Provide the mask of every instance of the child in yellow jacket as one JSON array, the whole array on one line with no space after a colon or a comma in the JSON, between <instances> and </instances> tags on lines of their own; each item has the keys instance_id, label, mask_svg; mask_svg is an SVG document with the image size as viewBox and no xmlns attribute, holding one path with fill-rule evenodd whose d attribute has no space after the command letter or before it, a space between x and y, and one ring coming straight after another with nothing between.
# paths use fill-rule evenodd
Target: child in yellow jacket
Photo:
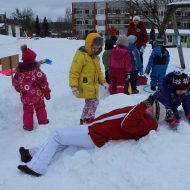
<instances>
[{"instance_id":1,"label":"child in yellow jacket","mask_svg":"<svg viewBox=\"0 0 190 190\"><path fill-rule=\"evenodd\" d=\"M76 97L85 99L85 106L84 106L80 121L80 124L83 124L94 118L97 107L99 103L99 84L103 85L106 89L108 89L108 85L105 81L105 79L100 66L100 59L98 55L101 52L103 44L103 38L97 33L90 33L86 38L85 42L85 46L80 47L76 52L71 65L69 79L69 84L72 90L72 92Z\"/></svg>"}]
</instances>

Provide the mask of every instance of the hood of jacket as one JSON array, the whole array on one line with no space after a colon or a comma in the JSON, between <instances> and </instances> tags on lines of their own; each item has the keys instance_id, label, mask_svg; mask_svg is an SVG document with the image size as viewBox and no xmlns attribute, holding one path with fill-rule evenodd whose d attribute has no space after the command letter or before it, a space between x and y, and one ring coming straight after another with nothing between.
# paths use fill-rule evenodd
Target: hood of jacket
<instances>
[{"instance_id":1,"label":"hood of jacket","mask_svg":"<svg viewBox=\"0 0 190 190\"><path fill-rule=\"evenodd\" d=\"M120 46L116 46L112 51L113 54L114 52L114 58L119 60L127 54L125 53L129 51L128 50L126 47L119 45Z\"/></svg>"},{"instance_id":2,"label":"hood of jacket","mask_svg":"<svg viewBox=\"0 0 190 190\"><path fill-rule=\"evenodd\" d=\"M144 23L141 21L137 24L137 28L141 28L144 27ZM134 22L131 22L129 25L130 28L134 28L135 26Z\"/></svg>"},{"instance_id":3,"label":"hood of jacket","mask_svg":"<svg viewBox=\"0 0 190 190\"><path fill-rule=\"evenodd\" d=\"M85 51L90 55L92 55L92 51L91 47L93 43L93 40L98 37L102 37L97 33L91 33L87 35L85 42Z\"/></svg>"}]
</instances>

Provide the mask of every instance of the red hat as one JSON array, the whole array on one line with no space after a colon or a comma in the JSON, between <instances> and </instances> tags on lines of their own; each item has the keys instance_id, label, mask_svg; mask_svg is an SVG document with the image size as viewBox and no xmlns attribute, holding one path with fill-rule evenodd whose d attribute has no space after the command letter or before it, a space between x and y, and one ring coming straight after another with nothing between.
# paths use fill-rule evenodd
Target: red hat
<instances>
[{"instance_id":1,"label":"red hat","mask_svg":"<svg viewBox=\"0 0 190 190\"><path fill-rule=\"evenodd\" d=\"M173 79L173 83L175 91L176 90L188 90L189 88L189 78L187 74L183 73L181 74L174 74Z\"/></svg>"},{"instance_id":2,"label":"red hat","mask_svg":"<svg viewBox=\"0 0 190 190\"><path fill-rule=\"evenodd\" d=\"M23 63L24 62L35 62L35 61L37 54L32 50L28 48L27 49L23 51L22 56Z\"/></svg>"}]
</instances>

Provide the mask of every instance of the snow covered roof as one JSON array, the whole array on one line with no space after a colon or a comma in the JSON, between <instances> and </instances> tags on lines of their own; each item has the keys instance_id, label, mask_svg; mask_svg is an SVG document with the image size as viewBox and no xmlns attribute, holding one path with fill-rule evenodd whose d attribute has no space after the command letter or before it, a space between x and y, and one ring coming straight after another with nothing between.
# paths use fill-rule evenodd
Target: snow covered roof
<instances>
[{"instance_id":1,"label":"snow covered roof","mask_svg":"<svg viewBox=\"0 0 190 190\"><path fill-rule=\"evenodd\" d=\"M186 34L190 35L190 30L188 29L179 29L178 32L179 30L179 34ZM172 29L166 29L166 34L174 34L174 30ZM147 33L149 34L150 33L150 29L147 29ZM158 34L158 30L156 29L155 28L155 33Z\"/></svg>"},{"instance_id":2,"label":"snow covered roof","mask_svg":"<svg viewBox=\"0 0 190 190\"><path fill-rule=\"evenodd\" d=\"M169 5L167 6L172 6L181 7L188 6L189 5L190 7L190 1L188 0L186 1L179 1L167 4Z\"/></svg>"}]
</instances>

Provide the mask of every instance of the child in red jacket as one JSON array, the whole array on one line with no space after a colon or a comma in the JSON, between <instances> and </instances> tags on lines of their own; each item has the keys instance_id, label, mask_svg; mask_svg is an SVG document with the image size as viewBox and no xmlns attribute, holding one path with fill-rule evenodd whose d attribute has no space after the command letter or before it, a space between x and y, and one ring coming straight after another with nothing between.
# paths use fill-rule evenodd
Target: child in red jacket
<instances>
[{"instance_id":1,"label":"child in red jacket","mask_svg":"<svg viewBox=\"0 0 190 190\"><path fill-rule=\"evenodd\" d=\"M121 93L125 93L126 75L132 72L132 69L131 54L127 48L128 44L127 37L124 35L120 35L116 43L116 47L113 48L109 56L109 70L110 84L109 89L111 94Z\"/></svg>"},{"instance_id":2,"label":"child in red jacket","mask_svg":"<svg viewBox=\"0 0 190 190\"><path fill-rule=\"evenodd\" d=\"M30 175L39 176L45 174L47 170L48 166L56 152L59 150L64 150L68 146L74 146L88 148L101 147L110 140L119 140L138 139L148 134L150 130L156 130L158 126L158 121L164 120L166 112L165 107L161 103L157 101L151 96L148 99L135 106L129 106L111 111L96 118L89 124L81 126L66 127L57 130L52 134L49 137L43 145L38 148L28 149L23 148L25 147L20 147L19 151L21 156L21 161L27 163L27 165L19 165L18 169L25 173Z\"/></svg>"},{"instance_id":3,"label":"child in red jacket","mask_svg":"<svg viewBox=\"0 0 190 190\"><path fill-rule=\"evenodd\" d=\"M13 79L13 86L15 87L16 91L20 93L21 101L23 104L23 122L24 126L22 127L26 130L31 131L33 130L33 109L34 111L35 109L39 125L40 124L46 124L50 122L47 118L47 113L45 108L44 97L48 100L50 99L50 93L51 91L48 84L46 76L42 71L40 68L38 63L34 61L36 57L36 53L29 49L28 49L24 52L22 57L23 61L18 64L17 71Z\"/></svg>"}]
</instances>

